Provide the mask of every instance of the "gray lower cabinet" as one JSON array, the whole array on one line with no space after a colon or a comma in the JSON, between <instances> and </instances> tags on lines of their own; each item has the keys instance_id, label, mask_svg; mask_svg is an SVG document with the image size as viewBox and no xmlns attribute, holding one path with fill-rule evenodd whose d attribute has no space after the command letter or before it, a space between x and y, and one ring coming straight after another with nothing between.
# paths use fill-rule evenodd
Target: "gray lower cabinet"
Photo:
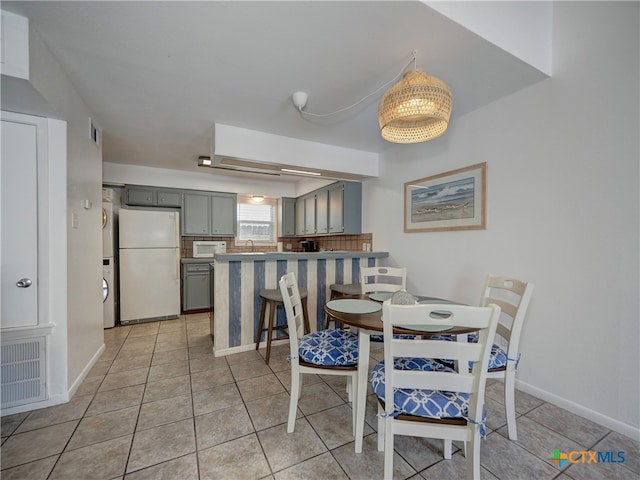
<instances>
[{"instance_id":1,"label":"gray lower cabinet","mask_svg":"<svg viewBox=\"0 0 640 480\"><path fill-rule=\"evenodd\" d=\"M183 265L183 311L206 309L211 308L210 273L210 267L209 263L191 263Z\"/></svg>"},{"instance_id":2,"label":"gray lower cabinet","mask_svg":"<svg viewBox=\"0 0 640 480\"><path fill-rule=\"evenodd\" d=\"M237 194L198 192L185 192L183 196L182 213L182 235L213 236L235 236L236 230L237 208Z\"/></svg>"}]
</instances>

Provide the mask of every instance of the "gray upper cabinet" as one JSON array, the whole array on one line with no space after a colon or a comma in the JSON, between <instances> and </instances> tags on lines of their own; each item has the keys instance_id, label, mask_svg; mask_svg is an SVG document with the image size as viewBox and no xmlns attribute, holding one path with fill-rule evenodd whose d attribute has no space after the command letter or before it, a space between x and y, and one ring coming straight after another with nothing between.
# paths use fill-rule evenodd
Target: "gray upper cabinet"
<instances>
[{"instance_id":1,"label":"gray upper cabinet","mask_svg":"<svg viewBox=\"0 0 640 480\"><path fill-rule=\"evenodd\" d=\"M210 195L206 193L185 193L183 198L182 215L182 235L209 235L210 231Z\"/></svg>"},{"instance_id":2,"label":"gray upper cabinet","mask_svg":"<svg viewBox=\"0 0 640 480\"><path fill-rule=\"evenodd\" d=\"M328 190L323 189L317 192L316 197L316 234L325 234L329 233L329 203Z\"/></svg>"},{"instance_id":3,"label":"gray upper cabinet","mask_svg":"<svg viewBox=\"0 0 640 480\"><path fill-rule=\"evenodd\" d=\"M328 190L329 206L329 233L344 233L344 184L339 184L334 186Z\"/></svg>"},{"instance_id":4,"label":"gray upper cabinet","mask_svg":"<svg viewBox=\"0 0 640 480\"><path fill-rule=\"evenodd\" d=\"M315 235L316 231L316 198L314 194L303 197L302 200L304 207L305 217L303 235Z\"/></svg>"},{"instance_id":5,"label":"gray upper cabinet","mask_svg":"<svg viewBox=\"0 0 640 480\"><path fill-rule=\"evenodd\" d=\"M156 187L133 185L125 185L124 197L125 204L133 206L146 206L169 207L181 207L181 200L182 190Z\"/></svg>"},{"instance_id":6,"label":"gray upper cabinet","mask_svg":"<svg viewBox=\"0 0 640 480\"><path fill-rule=\"evenodd\" d=\"M358 182L342 182L328 186L329 204L329 234L336 234L341 233L348 234L358 234L362 233L362 184Z\"/></svg>"},{"instance_id":7,"label":"gray upper cabinet","mask_svg":"<svg viewBox=\"0 0 640 480\"><path fill-rule=\"evenodd\" d=\"M337 182L328 186L296 199L295 215L296 221L296 235L301 236L335 234L362 234L362 185L358 182Z\"/></svg>"},{"instance_id":8,"label":"gray upper cabinet","mask_svg":"<svg viewBox=\"0 0 640 480\"><path fill-rule=\"evenodd\" d=\"M237 199L236 194L200 192L184 192L182 216L182 235L219 236L235 236L237 213Z\"/></svg>"},{"instance_id":9,"label":"gray upper cabinet","mask_svg":"<svg viewBox=\"0 0 640 480\"><path fill-rule=\"evenodd\" d=\"M156 202L157 206L162 207L181 207L182 199L182 191L178 190L168 189L158 189L157 192Z\"/></svg>"},{"instance_id":10,"label":"gray upper cabinet","mask_svg":"<svg viewBox=\"0 0 640 480\"><path fill-rule=\"evenodd\" d=\"M292 236L296 235L296 202L295 198L288 198L285 197L278 199L278 236Z\"/></svg>"},{"instance_id":11,"label":"gray upper cabinet","mask_svg":"<svg viewBox=\"0 0 640 480\"><path fill-rule=\"evenodd\" d=\"M304 235L305 225L305 204L302 198L297 198L295 205L295 233L298 237Z\"/></svg>"},{"instance_id":12,"label":"gray upper cabinet","mask_svg":"<svg viewBox=\"0 0 640 480\"><path fill-rule=\"evenodd\" d=\"M133 185L126 185L124 193L124 200L127 205L142 206L155 206L156 202L156 189L152 187L139 186Z\"/></svg>"},{"instance_id":13,"label":"gray upper cabinet","mask_svg":"<svg viewBox=\"0 0 640 480\"><path fill-rule=\"evenodd\" d=\"M236 232L237 214L237 196L234 194L215 193L211 195L211 235L235 236Z\"/></svg>"}]
</instances>

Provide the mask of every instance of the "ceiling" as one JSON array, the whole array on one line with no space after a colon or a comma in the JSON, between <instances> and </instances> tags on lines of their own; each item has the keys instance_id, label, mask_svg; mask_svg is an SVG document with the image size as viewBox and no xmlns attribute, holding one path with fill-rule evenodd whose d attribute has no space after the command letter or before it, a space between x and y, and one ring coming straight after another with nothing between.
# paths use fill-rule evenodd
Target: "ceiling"
<instances>
[{"instance_id":1,"label":"ceiling","mask_svg":"<svg viewBox=\"0 0 640 480\"><path fill-rule=\"evenodd\" d=\"M545 78L540 71L418 1L294 2L290 1L106 2L20 2L2 1L2 9L28 17L31 27L38 31L103 130L103 161L200 172L197 157L211 153L212 130L215 123L376 153L399 147L380 139L376 108L384 89L352 108L321 120L296 112L291 100L292 93L302 90L309 94L306 112L327 113L352 105L399 75L417 49L417 66L448 83L454 95L452 123L456 118ZM216 174L225 175L233 173L220 170Z\"/></svg>"}]
</instances>

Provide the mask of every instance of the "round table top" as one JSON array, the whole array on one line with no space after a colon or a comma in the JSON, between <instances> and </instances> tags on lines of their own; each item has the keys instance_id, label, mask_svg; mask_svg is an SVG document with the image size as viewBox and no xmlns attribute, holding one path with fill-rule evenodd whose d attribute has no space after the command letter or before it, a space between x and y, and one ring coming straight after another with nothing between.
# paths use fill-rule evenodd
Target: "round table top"
<instances>
[{"instance_id":1,"label":"round table top","mask_svg":"<svg viewBox=\"0 0 640 480\"><path fill-rule=\"evenodd\" d=\"M382 313L382 309L371 313L349 313L331 309L327 304L324 309L328 316L341 323L351 326L367 330L383 332ZM433 332L433 334L461 334L471 332L475 330L471 328L456 328L443 331ZM418 296L418 301L429 301L447 303L456 303L451 301L434 297ZM415 331L409 330L396 329L395 332L398 333L415 334ZM364 294L360 296L362 300L372 301L368 295ZM421 335L429 335L425 332L421 332Z\"/></svg>"}]
</instances>

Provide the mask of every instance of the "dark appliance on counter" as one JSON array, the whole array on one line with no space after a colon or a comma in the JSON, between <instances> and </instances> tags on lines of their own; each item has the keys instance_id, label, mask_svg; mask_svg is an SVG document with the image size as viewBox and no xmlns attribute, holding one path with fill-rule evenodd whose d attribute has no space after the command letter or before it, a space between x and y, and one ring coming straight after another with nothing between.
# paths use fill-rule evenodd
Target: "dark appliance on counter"
<instances>
[{"instance_id":1,"label":"dark appliance on counter","mask_svg":"<svg viewBox=\"0 0 640 480\"><path fill-rule=\"evenodd\" d=\"M302 252L317 252L318 250L318 242L316 241L310 241L304 240L306 241L300 241L299 244Z\"/></svg>"}]
</instances>

